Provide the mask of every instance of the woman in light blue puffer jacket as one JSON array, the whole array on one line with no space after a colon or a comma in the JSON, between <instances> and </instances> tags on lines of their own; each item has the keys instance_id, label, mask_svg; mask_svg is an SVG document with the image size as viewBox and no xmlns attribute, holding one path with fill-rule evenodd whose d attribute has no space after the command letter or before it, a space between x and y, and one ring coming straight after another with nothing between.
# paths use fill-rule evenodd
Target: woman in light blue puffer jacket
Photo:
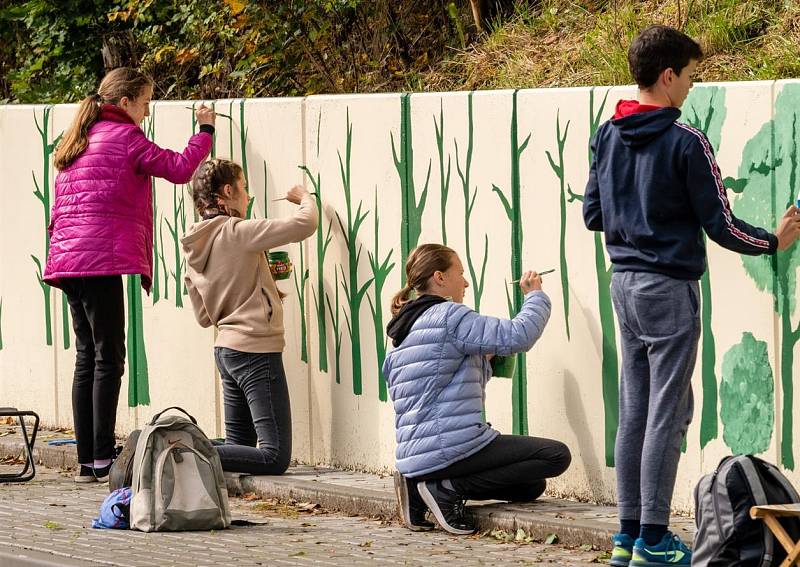
<instances>
[{"instance_id":1,"label":"woman in light blue puffer jacket","mask_svg":"<svg viewBox=\"0 0 800 567\"><path fill-rule=\"evenodd\" d=\"M427 530L434 526L424 518L428 508L443 529L456 534L472 534L476 528L464 517L464 502L468 499L485 500L532 501L544 492L546 478L557 476L566 470L571 460L570 452L563 443L547 439L516 435L501 435L482 419L486 385L492 373L490 361L494 355L507 356L529 350L542 333L550 314L550 299L541 289L541 277L534 272L526 272L519 283L525 296L522 308L515 318L510 320L481 315L461 303L468 283L464 278L462 262L452 249L438 244L424 244L411 251L406 264L406 286L393 298L392 311L394 317L386 328L395 348L387 357L383 369L396 414L397 466L395 485L405 524L412 530Z\"/></svg>"}]
</instances>

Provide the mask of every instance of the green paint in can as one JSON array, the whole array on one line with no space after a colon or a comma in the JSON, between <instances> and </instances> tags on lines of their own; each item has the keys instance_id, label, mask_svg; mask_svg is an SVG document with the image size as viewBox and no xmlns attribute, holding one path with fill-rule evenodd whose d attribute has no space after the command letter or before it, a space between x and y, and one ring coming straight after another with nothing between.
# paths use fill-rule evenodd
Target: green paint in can
<instances>
[{"instance_id":1,"label":"green paint in can","mask_svg":"<svg viewBox=\"0 0 800 567\"><path fill-rule=\"evenodd\" d=\"M268 259L270 270L275 280L284 280L290 277L292 270L292 264L289 258L288 252L284 251L272 251L268 253Z\"/></svg>"}]
</instances>

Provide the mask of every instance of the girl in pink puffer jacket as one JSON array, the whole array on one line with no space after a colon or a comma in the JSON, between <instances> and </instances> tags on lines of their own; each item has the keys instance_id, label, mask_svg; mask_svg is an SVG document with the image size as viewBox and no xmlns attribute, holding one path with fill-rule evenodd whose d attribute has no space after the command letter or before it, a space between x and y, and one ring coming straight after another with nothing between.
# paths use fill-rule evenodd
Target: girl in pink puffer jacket
<instances>
[{"instance_id":1,"label":"girl in pink puffer jacket","mask_svg":"<svg viewBox=\"0 0 800 567\"><path fill-rule=\"evenodd\" d=\"M59 172L55 182L55 199L49 228L50 250L43 279L46 283L62 289L67 296L71 311L77 351L72 393L74 426L80 470L75 482L105 481L114 455L114 434L117 406L125 360L125 326L122 274L140 274L143 288L149 292L152 278L153 216L151 186L151 176L161 177L177 184L189 182L196 168L210 152L215 118L213 111L202 105L196 112L201 132L191 137L182 154L163 149L147 139L140 125L149 112L149 103L153 94L153 84L145 75L135 69L117 68L106 75L96 92L82 101L73 122L56 150L55 165Z\"/></svg>"}]
</instances>

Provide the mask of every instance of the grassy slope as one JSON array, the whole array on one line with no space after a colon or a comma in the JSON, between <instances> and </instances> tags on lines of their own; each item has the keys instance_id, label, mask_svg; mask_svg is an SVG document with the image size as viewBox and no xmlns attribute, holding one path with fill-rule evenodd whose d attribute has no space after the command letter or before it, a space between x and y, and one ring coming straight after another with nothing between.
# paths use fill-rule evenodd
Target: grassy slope
<instances>
[{"instance_id":1,"label":"grassy slope","mask_svg":"<svg viewBox=\"0 0 800 567\"><path fill-rule=\"evenodd\" d=\"M653 23L661 23L680 28L701 42L707 57L698 68L697 81L728 81L794 78L800 77L800 2L796 0L627 0L597 1L543 0L538 9L520 11L517 16L468 49L455 52L447 59L410 81L409 88L428 91L449 90L626 84L631 82L628 72L626 54L628 44L637 31Z\"/></svg>"}]
</instances>

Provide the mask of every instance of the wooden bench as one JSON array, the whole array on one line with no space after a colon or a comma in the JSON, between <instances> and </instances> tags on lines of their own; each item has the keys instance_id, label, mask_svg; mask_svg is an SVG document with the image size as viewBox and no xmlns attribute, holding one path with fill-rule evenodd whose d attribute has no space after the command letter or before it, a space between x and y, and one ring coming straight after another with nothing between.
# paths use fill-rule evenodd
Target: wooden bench
<instances>
[{"instance_id":1,"label":"wooden bench","mask_svg":"<svg viewBox=\"0 0 800 567\"><path fill-rule=\"evenodd\" d=\"M767 526L786 551L787 555L786 559L782 562L780 567L788 567L794 565L800 565L800 541L795 543L780 523L778 518L783 517L800 517L800 504L783 504L781 505L771 505L753 506L750 511L751 517L755 519L762 519Z\"/></svg>"}]
</instances>

